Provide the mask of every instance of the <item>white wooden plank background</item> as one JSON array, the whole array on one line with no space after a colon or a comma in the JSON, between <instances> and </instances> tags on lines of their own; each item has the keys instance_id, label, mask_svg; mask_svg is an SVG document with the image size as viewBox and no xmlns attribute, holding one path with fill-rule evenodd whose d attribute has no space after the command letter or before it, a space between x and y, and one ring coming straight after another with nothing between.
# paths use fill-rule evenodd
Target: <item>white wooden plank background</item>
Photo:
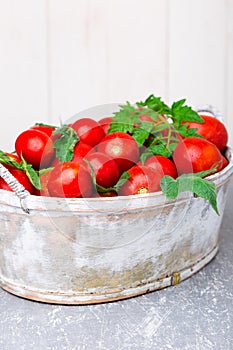
<instances>
[{"instance_id":1,"label":"white wooden plank background","mask_svg":"<svg viewBox=\"0 0 233 350\"><path fill-rule=\"evenodd\" d=\"M0 149L12 150L16 134L25 129L39 119L47 121L47 90L46 33L46 11L45 0L37 1L33 2L29 0L13 1L3 1L0 1L0 91L1 121L0 144Z\"/></svg>"},{"instance_id":2,"label":"white wooden plank background","mask_svg":"<svg viewBox=\"0 0 233 350\"><path fill-rule=\"evenodd\" d=\"M0 149L11 150L13 146L16 135L36 121L59 123L59 118L65 120L77 112L95 105L114 102L133 101L144 98L151 93L162 96L168 103L177 98L186 97L189 104L198 105L209 103L213 104L221 110L226 120L232 139L233 135L233 100L232 96L233 86L233 0L146 0L138 2L131 0L36 0L32 1L28 0L0 0L0 76L1 120Z\"/></svg>"}]
</instances>

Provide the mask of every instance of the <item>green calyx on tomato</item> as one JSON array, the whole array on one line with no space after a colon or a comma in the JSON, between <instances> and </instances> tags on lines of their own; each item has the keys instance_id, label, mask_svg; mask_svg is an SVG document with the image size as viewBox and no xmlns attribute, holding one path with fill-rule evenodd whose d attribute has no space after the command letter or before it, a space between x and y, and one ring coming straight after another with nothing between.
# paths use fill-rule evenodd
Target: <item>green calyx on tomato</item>
<instances>
[{"instance_id":1,"label":"green calyx on tomato","mask_svg":"<svg viewBox=\"0 0 233 350\"><path fill-rule=\"evenodd\" d=\"M73 128L65 124L61 126L62 127L56 129L52 134L53 136L57 135L59 137L55 140L54 145L55 150L56 148L56 157L61 161L59 162L64 162L71 161L73 157L74 153L74 148L76 144L79 140L79 138L77 134Z\"/></svg>"}]
</instances>

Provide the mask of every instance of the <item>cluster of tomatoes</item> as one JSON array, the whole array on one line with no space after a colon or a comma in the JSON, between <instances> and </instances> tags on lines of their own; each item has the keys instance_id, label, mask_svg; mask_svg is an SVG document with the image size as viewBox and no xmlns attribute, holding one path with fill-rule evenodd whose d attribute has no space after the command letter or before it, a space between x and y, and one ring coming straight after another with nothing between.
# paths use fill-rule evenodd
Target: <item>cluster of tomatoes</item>
<instances>
[{"instance_id":1,"label":"cluster of tomatoes","mask_svg":"<svg viewBox=\"0 0 233 350\"><path fill-rule=\"evenodd\" d=\"M15 140L15 153L5 153L8 157L19 164L23 161L30 165L38 176L40 185L36 188L33 182L22 169L11 164L4 164L15 177L31 194L47 196L72 198L105 196L132 195L160 191L160 182L165 174L175 178L181 174L196 173L211 169L213 173L221 170L229 163L223 154L228 141L228 135L224 124L212 116L202 115L203 123L187 122L189 128L195 128L200 137L194 136L186 137L175 135L177 142L172 155L168 157L160 154L151 154L147 152L147 156L142 159L141 155L147 151L147 140L140 146L129 132L119 131L109 132L113 117L105 118L98 121L90 118L81 118L63 128L63 132L57 127L40 124L34 126L22 132ZM8 184L0 177L0 189L11 190ZM143 123L150 122L157 123L148 116L142 114ZM66 159L58 156L63 152L68 155ZM148 138L158 137L158 132L154 137L151 132ZM166 129L159 134L166 135Z\"/></svg>"}]
</instances>

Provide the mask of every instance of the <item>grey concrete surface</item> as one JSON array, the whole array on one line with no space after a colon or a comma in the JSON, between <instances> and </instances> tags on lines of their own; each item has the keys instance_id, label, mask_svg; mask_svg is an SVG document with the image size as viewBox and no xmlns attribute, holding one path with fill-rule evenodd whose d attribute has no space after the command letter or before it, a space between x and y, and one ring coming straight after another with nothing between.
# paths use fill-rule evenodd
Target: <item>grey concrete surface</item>
<instances>
[{"instance_id":1,"label":"grey concrete surface","mask_svg":"<svg viewBox=\"0 0 233 350\"><path fill-rule=\"evenodd\" d=\"M216 257L209 265L187 280L178 285L131 299L104 304L78 306L50 305L29 301L12 295L0 289L0 350L116 350L124 349L143 350L165 350L169 349L178 350L233 350L233 344L233 189L232 182L229 194L220 234L220 250Z\"/></svg>"}]
</instances>

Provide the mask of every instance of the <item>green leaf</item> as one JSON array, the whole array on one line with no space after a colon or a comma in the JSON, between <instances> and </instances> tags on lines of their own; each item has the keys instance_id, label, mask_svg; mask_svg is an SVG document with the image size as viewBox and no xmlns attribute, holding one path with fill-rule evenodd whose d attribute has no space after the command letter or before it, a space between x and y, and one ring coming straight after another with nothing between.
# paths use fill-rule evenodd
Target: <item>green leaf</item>
<instances>
[{"instance_id":1,"label":"green leaf","mask_svg":"<svg viewBox=\"0 0 233 350\"><path fill-rule=\"evenodd\" d=\"M132 135L132 136L135 140L137 143L139 147L143 145L149 136L151 134L148 131L141 128L134 128Z\"/></svg>"},{"instance_id":2,"label":"green leaf","mask_svg":"<svg viewBox=\"0 0 233 350\"><path fill-rule=\"evenodd\" d=\"M197 133L197 131L199 129L195 128L188 128L188 124L181 124L176 127L176 131L181 135L185 137L189 137L193 136L201 138L202 138L204 137Z\"/></svg>"},{"instance_id":3,"label":"green leaf","mask_svg":"<svg viewBox=\"0 0 233 350\"><path fill-rule=\"evenodd\" d=\"M151 109L157 112L157 113L164 114L170 114L170 109L161 99L161 97L156 97L152 94L143 102L137 102L137 104L139 107L142 106L146 106Z\"/></svg>"},{"instance_id":4,"label":"green leaf","mask_svg":"<svg viewBox=\"0 0 233 350\"><path fill-rule=\"evenodd\" d=\"M203 198L207 200L218 215L219 215L217 204L217 194L216 187L214 183L202 178L200 175L196 174L184 174L175 179L174 180L171 176L165 175L160 182L161 188L166 197L173 199L177 197L179 193L186 191L192 192L197 196ZM204 175L203 172L199 174Z\"/></svg>"},{"instance_id":5,"label":"green leaf","mask_svg":"<svg viewBox=\"0 0 233 350\"><path fill-rule=\"evenodd\" d=\"M76 144L79 140L78 136L74 129L65 124L53 132L53 135L60 135L58 139L56 140L54 144L54 148L56 149L56 156L60 161L61 162L71 161L73 157L74 152L74 148Z\"/></svg>"},{"instance_id":6,"label":"green leaf","mask_svg":"<svg viewBox=\"0 0 233 350\"><path fill-rule=\"evenodd\" d=\"M190 106L184 105L184 104L186 100L184 99L177 101L172 104L171 111L173 121L178 124L184 121L191 121L201 123L205 122L204 121L199 115L196 111L193 110Z\"/></svg>"},{"instance_id":7,"label":"green leaf","mask_svg":"<svg viewBox=\"0 0 233 350\"><path fill-rule=\"evenodd\" d=\"M44 126L54 128L56 129L58 127L56 126L44 123L40 123L38 122L34 124L36 125L34 126Z\"/></svg>"},{"instance_id":8,"label":"green leaf","mask_svg":"<svg viewBox=\"0 0 233 350\"><path fill-rule=\"evenodd\" d=\"M21 168L20 164L9 156L4 152L1 149L0 152L0 163L12 166L16 168L17 169L21 169Z\"/></svg>"},{"instance_id":9,"label":"green leaf","mask_svg":"<svg viewBox=\"0 0 233 350\"><path fill-rule=\"evenodd\" d=\"M110 125L108 132L108 134L110 134L114 132L123 132L128 133L126 132L132 133L134 128L131 122L130 123L126 121L124 122L118 122L113 121Z\"/></svg>"},{"instance_id":10,"label":"green leaf","mask_svg":"<svg viewBox=\"0 0 233 350\"><path fill-rule=\"evenodd\" d=\"M22 156L22 162L20 163L21 169L22 170L24 171L32 184L36 189L40 190L42 189L39 176L37 172L33 169L32 165L27 163L25 159Z\"/></svg>"},{"instance_id":11,"label":"green leaf","mask_svg":"<svg viewBox=\"0 0 233 350\"><path fill-rule=\"evenodd\" d=\"M155 124L153 129L152 132L153 130L153 134L155 134L169 128L170 126L168 124L164 123L159 123L159 124L155 126Z\"/></svg>"},{"instance_id":12,"label":"green leaf","mask_svg":"<svg viewBox=\"0 0 233 350\"><path fill-rule=\"evenodd\" d=\"M120 105L120 110L114 113L113 120L113 121L110 125L108 132L108 134L115 132L119 132L132 133L134 128L134 125L138 117L135 113L135 107L133 106L128 102L127 101L125 105Z\"/></svg>"},{"instance_id":13,"label":"green leaf","mask_svg":"<svg viewBox=\"0 0 233 350\"><path fill-rule=\"evenodd\" d=\"M127 181L130 177L130 174L126 171L124 172L123 172L116 185L115 184L113 188L116 190L114 191L118 191L120 187L122 187Z\"/></svg>"},{"instance_id":14,"label":"green leaf","mask_svg":"<svg viewBox=\"0 0 233 350\"><path fill-rule=\"evenodd\" d=\"M170 176L168 175L166 175L161 179L160 184L162 191L167 198L173 199L177 197L179 193L179 187L177 178L176 180Z\"/></svg>"},{"instance_id":15,"label":"green leaf","mask_svg":"<svg viewBox=\"0 0 233 350\"><path fill-rule=\"evenodd\" d=\"M39 169L38 171L38 175L41 176L48 172L52 171L54 168L55 167L50 167L48 168Z\"/></svg>"},{"instance_id":16,"label":"green leaf","mask_svg":"<svg viewBox=\"0 0 233 350\"><path fill-rule=\"evenodd\" d=\"M154 155L160 155L168 158L170 157L172 153L169 150L164 144L160 143L158 144L153 144L155 145L151 144L147 149L148 151Z\"/></svg>"}]
</instances>

